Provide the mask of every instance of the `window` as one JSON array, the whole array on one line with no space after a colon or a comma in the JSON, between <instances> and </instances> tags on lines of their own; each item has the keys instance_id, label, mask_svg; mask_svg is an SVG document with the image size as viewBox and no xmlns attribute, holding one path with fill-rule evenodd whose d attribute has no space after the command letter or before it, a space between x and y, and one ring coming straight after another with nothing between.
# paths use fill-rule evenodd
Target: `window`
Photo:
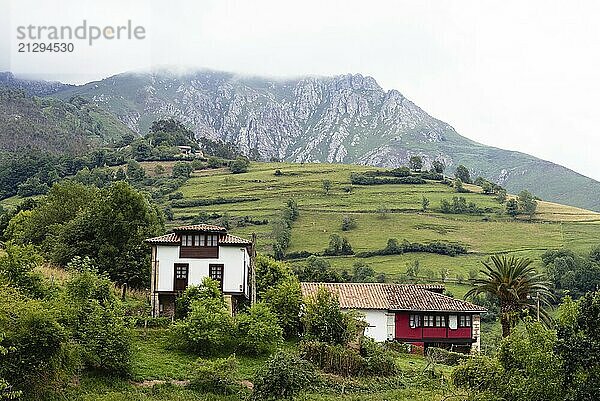
<instances>
[{"instance_id":1,"label":"window","mask_svg":"<svg viewBox=\"0 0 600 401\"><path fill-rule=\"evenodd\" d=\"M434 316L432 315L425 315L423 321L423 326L426 327L433 327L434 325Z\"/></svg>"},{"instance_id":2,"label":"window","mask_svg":"<svg viewBox=\"0 0 600 401\"><path fill-rule=\"evenodd\" d=\"M206 242L205 241L205 237L204 235L200 235L199 238L199 245L200 247L204 247Z\"/></svg>"},{"instance_id":3,"label":"window","mask_svg":"<svg viewBox=\"0 0 600 401\"><path fill-rule=\"evenodd\" d=\"M435 316L435 326L438 327L445 327L446 325L446 317L443 315L439 315Z\"/></svg>"},{"instance_id":4,"label":"window","mask_svg":"<svg viewBox=\"0 0 600 401\"><path fill-rule=\"evenodd\" d=\"M194 238L194 246L200 246L200 235L195 235Z\"/></svg>"},{"instance_id":5,"label":"window","mask_svg":"<svg viewBox=\"0 0 600 401\"><path fill-rule=\"evenodd\" d=\"M421 316L419 315L418 315L413 314L409 315L409 324L410 328L416 328L421 327Z\"/></svg>"},{"instance_id":6,"label":"window","mask_svg":"<svg viewBox=\"0 0 600 401\"><path fill-rule=\"evenodd\" d=\"M215 247L218 245L218 236L216 235L207 235L206 238L206 246L210 246Z\"/></svg>"},{"instance_id":7,"label":"window","mask_svg":"<svg viewBox=\"0 0 600 401\"><path fill-rule=\"evenodd\" d=\"M224 266L221 264L218 265L214 264L210 264L209 267L209 274L210 278L215 280L219 282L221 287L222 290L223 288L223 274Z\"/></svg>"},{"instance_id":8,"label":"window","mask_svg":"<svg viewBox=\"0 0 600 401\"><path fill-rule=\"evenodd\" d=\"M188 265L178 264L176 266L175 264L176 272L176 279L187 279L188 273Z\"/></svg>"},{"instance_id":9,"label":"window","mask_svg":"<svg viewBox=\"0 0 600 401\"><path fill-rule=\"evenodd\" d=\"M459 327L471 327L471 315L461 315L459 318Z\"/></svg>"},{"instance_id":10,"label":"window","mask_svg":"<svg viewBox=\"0 0 600 401\"><path fill-rule=\"evenodd\" d=\"M193 246L193 236L191 235L182 235L181 240L181 245L185 247L189 247Z\"/></svg>"}]
</instances>

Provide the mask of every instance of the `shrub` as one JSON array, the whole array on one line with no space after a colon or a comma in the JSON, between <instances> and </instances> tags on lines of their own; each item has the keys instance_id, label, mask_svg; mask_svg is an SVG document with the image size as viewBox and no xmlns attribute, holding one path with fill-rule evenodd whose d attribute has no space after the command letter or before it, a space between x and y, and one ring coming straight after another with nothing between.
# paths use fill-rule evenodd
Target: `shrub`
<instances>
[{"instance_id":1,"label":"shrub","mask_svg":"<svg viewBox=\"0 0 600 401\"><path fill-rule=\"evenodd\" d=\"M253 381L254 385L254 398L258 400L275 400L292 398L301 392L307 390L313 385L317 383L318 379L316 370L311 363L302 359L295 354L279 351L270 358L262 368L258 370Z\"/></svg>"},{"instance_id":2,"label":"shrub","mask_svg":"<svg viewBox=\"0 0 600 401\"><path fill-rule=\"evenodd\" d=\"M0 324L1 330L0 334L1 348L6 351L0 352L0 377L13 385L16 391L22 391L24 395L31 399L43 399L45 392L55 390L63 384L74 361L69 356L67 331L59 322L56 315L56 311L41 301L25 299L14 290L0 285Z\"/></svg>"},{"instance_id":3,"label":"shrub","mask_svg":"<svg viewBox=\"0 0 600 401\"><path fill-rule=\"evenodd\" d=\"M199 354L204 355L216 354L228 348L233 342L232 334L234 333L234 322L222 299L215 299L207 298L197 300L192 302L190 311L186 319L174 325L171 330L172 342Z\"/></svg>"},{"instance_id":4,"label":"shrub","mask_svg":"<svg viewBox=\"0 0 600 401\"><path fill-rule=\"evenodd\" d=\"M42 259L37 253L32 245L20 246L8 244L4 250L4 254L0 255L0 280L4 280L8 284L27 296L35 298L41 298L48 294L48 287L42 275L33 270L41 264Z\"/></svg>"},{"instance_id":5,"label":"shrub","mask_svg":"<svg viewBox=\"0 0 600 401\"><path fill-rule=\"evenodd\" d=\"M227 162L223 159L218 157L210 157L208 160L208 167L211 168L218 168L224 166L226 163Z\"/></svg>"},{"instance_id":6,"label":"shrub","mask_svg":"<svg viewBox=\"0 0 600 401\"><path fill-rule=\"evenodd\" d=\"M341 227L342 231L348 231L353 229L357 227L357 225L356 220L352 217L347 215L343 217Z\"/></svg>"},{"instance_id":7,"label":"shrub","mask_svg":"<svg viewBox=\"0 0 600 401\"><path fill-rule=\"evenodd\" d=\"M175 313L177 318L182 319L186 317L189 313L192 302L197 300L206 299L222 300L222 296L218 282L206 276L203 280L201 285L194 285L188 286L176 300L176 304Z\"/></svg>"},{"instance_id":8,"label":"shrub","mask_svg":"<svg viewBox=\"0 0 600 401\"><path fill-rule=\"evenodd\" d=\"M451 366L455 366L459 364L469 358L469 356L465 354L456 352L449 351L441 348L433 347L429 347L427 351L427 355L435 361L435 362Z\"/></svg>"},{"instance_id":9,"label":"shrub","mask_svg":"<svg viewBox=\"0 0 600 401\"><path fill-rule=\"evenodd\" d=\"M236 377L239 369L238 362L234 354L226 358L218 358L213 360L197 359L193 365L192 370L192 377L190 381L190 385L193 389L205 392L211 392L217 394L232 394L237 384Z\"/></svg>"},{"instance_id":10,"label":"shrub","mask_svg":"<svg viewBox=\"0 0 600 401\"><path fill-rule=\"evenodd\" d=\"M466 254L467 250L464 246L456 244L452 244L438 241L427 244L417 243L412 243L405 241L400 245L396 239L389 239L386 248L380 250L360 252L356 254L357 257L362 258L385 255L393 255L412 252L434 253L437 254L451 256L456 256L462 254Z\"/></svg>"},{"instance_id":11,"label":"shrub","mask_svg":"<svg viewBox=\"0 0 600 401\"><path fill-rule=\"evenodd\" d=\"M280 169L276 169L274 175L277 176L283 176L283 174Z\"/></svg>"},{"instance_id":12,"label":"shrub","mask_svg":"<svg viewBox=\"0 0 600 401\"><path fill-rule=\"evenodd\" d=\"M389 177L382 178L358 173L351 173L350 180L353 185L375 185L398 184L425 184L426 182L423 178L411 176Z\"/></svg>"},{"instance_id":13,"label":"shrub","mask_svg":"<svg viewBox=\"0 0 600 401\"><path fill-rule=\"evenodd\" d=\"M339 344L335 345L331 345L324 342L316 341L309 341L300 343L299 351L302 358L307 360L326 372L346 376L356 376L360 374L364 368L365 362L358 351Z\"/></svg>"},{"instance_id":14,"label":"shrub","mask_svg":"<svg viewBox=\"0 0 600 401\"><path fill-rule=\"evenodd\" d=\"M495 390L500 384L501 378L503 374L503 370L500 364L494 359L484 356L477 356L479 357L468 358L462 361L452 372L452 380L456 386L480 391Z\"/></svg>"},{"instance_id":15,"label":"shrub","mask_svg":"<svg viewBox=\"0 0 600 401\"><path fill-rule=\"evenodd\" d=\"M207 199L187 199L175 200L171 203L173 208L183 208L203 206L217 205L222 204L228 204L246 202L256 201L261 199L254 197L241 197L231 198L217 197L219 198Z\"/></svg>"},{"instance_id":16,"label":"shrub","mask_svg":"<svg viewBox=\"0 0 600 401\"><path fill-rule=\"evenodd\" d=\"M277 346L281 344L283 340L283 332L279 324L277 316L273 313L267 305L263 303L257 303L244 312L237 314L236 317L238 345L243 352L247 354L255 354L257 355L266 354L275 350Z\"/></svg>"},{"instance_id":17,"label":"shrub","mask_svg":"<svg viewBox=\"0 0 600 401\"><path fill-rule=\"evenodd\" d=\"M353 255L354 253L351 246L346 238L341 237L335 233L330 236L330 241L328 247L324 250L323 255L328 256Z\"/></svg>"},{"instance_id":18,"label":"shrub","mask_svg":"<svg viewBox=\"0 0 600 401\"><path fill-rule=\"evenodd\" d=\"M191 164L186 162L178 162L174 164L172 172L172 177L175 178L189 178L191 173L193 170L193 168Z\"/></svg>"},{"instance_id":19,"label":"shrub","mask_svg":"<svg viewBox=\"0 0 600 401\"><path fill-rule=\"evenodd\" d=\"M291 269L286 262L278 261L269 256L260 254L255 258L256 287L257 293L261 298L264 292L276 285L289 279L292 275Z\"/></svg>"},{"instance_id":20,"label":"shrub","mask_svg":"<svg viewBox=\"0 0 600 401\"><path fill-rule=\"evenodd\" d=\"M265 302L277 316L278 322L281 327L286 338L296 337L299 333L300 327L300 314L302 302L302 294L300 284L295 277L290 277L267 289L263 294L262 298Z\"/></svg>"},{"instance_id":21,"label":"shrub","mask_svg":"<svg viewBox=\"0 0 600 401\"><path fill-rule=\"evenodd\" d=\"M368 338L363 338L361 342L361 354L364 358L364 361L362 373L363 375L384 376L390 376L397 373L397 367L394 358L384 345L376 342L372 339Z\"/></svg>"},{"instance_id":22,"label":"shrub","mask_svg":"<svg viewBox=\"0 0 600 401\"><path fill-rule=\"evenodd\" d=\"M305 312L302 317L302 321L304 325L304 332L307 338L329 343L334 344L345 344L355 335L353 321L353 317L341 311L338 298L336 295L324 288L320 288L314 296L308 297L305 301Z\"/></svg>"},{"instance_id":23,"label":"shrub","mask_svg":"<svg viewBox=\"0 0 600 401\"><path fill-rule=\"evenodd\" d=\"M67 322L71 329L73 338L79 346L82 362L88 368L110 374L122 376L126 376L130 374L132 353L131 345L132 339L130 331L125 323L123 315L115 297L112 284L105 275L98 275L94 270L89 259L76 258L69 264L69 268L75 271L66 285L65 295L68 302L67 317Z\"/></svg>"},{"instance_id":24,"label":"shrub","mask_svg":"<svg viewBox=\"0 0 600 401\"><path fill-rule=\"evenodd\" d=\"M244 173L248 171L248 166L249 168L250 163L248 159L244 157L237 157L234 161L230 162L229 167L232 173L236 174L240 173Z\"/></svg>"}]
</instances>

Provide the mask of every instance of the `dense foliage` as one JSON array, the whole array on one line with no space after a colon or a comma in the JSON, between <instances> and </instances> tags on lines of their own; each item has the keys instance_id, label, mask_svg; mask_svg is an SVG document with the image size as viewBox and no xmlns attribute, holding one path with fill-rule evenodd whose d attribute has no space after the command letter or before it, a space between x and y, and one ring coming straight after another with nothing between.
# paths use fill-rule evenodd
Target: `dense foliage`
<instances>
[{"instance_id":1,"label":"dense foliage","mask_svg":"<svg viewBox=\"0 0 600 401\"><path fill-rule=\"evenodd\" d=\"M141 194L125 182L117 182L102 190L70 182L54 184L46 198L42 200L31 211L22 211L12 218L5 233L6 237L19 244L32 244L40 248L47 258L63 266L76 256L88 257L114 281L136 287L146 287L149 283L149 255L148 248L144 243L145 239L159 234L164 230L162 213Z\"/></svg>"}]
</instances>

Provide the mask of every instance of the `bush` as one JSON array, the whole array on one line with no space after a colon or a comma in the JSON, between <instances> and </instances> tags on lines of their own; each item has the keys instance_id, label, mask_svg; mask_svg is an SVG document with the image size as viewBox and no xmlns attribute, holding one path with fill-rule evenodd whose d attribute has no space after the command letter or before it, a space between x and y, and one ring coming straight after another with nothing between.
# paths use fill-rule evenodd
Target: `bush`
<instances>
[{"instance_id":1,"label":"bush","mask_svg":"<svg viewBox=\"0 0 600 401\"><path fill-rule=\"evenodd\" d=\"M301 357L312 363L327 373L332 373L344 376L357 376L364 370L365 360L361 356L359 352L342 345L331 345L324 342L316 341L308 341L300 343L299 352Z\"/></svg>"},{"instance_id":2,"label":"bush","mask_svg":"<svg viewBox=\"0 0 600 401\"><path fill-rule=\"evenodd\" d=\"M357 225L356 220L352 217L347 215L343 217L341 227L342 231L348 231L353 229L357 227Z\"/></svg>"},{"instance_id":3,"label":"bush","mask_svg":"<svg viewBox=\"0 0 600 401\"><path fill-rule=\"evenodd\" d=\"M301 319L304 325L304 332L307 338L332 344L347 344L350 339L356 334L356 328L354 318L340 309L338 297L325 288L320 288L314 296L308 297L305 301L305 312Z\"/></svg>"},{"instance_id":4,"label":"bush","mask_svg":"<svg viewBox=\"0 0 600 401\"><path fill-rule=\"evenodd\" d=\"M240 348L244 353L258 355L267 354L275 350L277 346L283 342L283 331L279 324L277 317L265 303L257 303L244 312L240 313L236 315L237 334L238 344Z\"/></svg>"},{"instance_id":5,"label":"bush","mask_svg":"<svg viewBox=\"0 0 600 401\"><path fill-rule=\"evenodd\" d=\"M330 237L330 241L328 247L324 250L323 255L327 256L331 256L350 255L354 254L352 248L347 239L336 234L332 234Z\"/></svg>"},{"instance_id":6,"label":"bush","mask_svg":"<svg viewBox=\"0 0 600 401\"><path fill-rule=\"evenodd\" d=\"M384 345L376 342L372 339L368 338L363 338L361 342L361 354L364 358L364 363L362 373L363 375L384 376L390 376L397 373L397 367L394 358Z\"/></svg>"},{"instance_id":7,"label":"bush","mask_svg":"<svg viewBox=\"0 0 600 401\"><path fill-rule=\"evenodd\" d=\"M214 280L206 276L203 280L201 285L192 285L187 287L176 300L175 317L181 319L186 318L189 313L192 302L197 300L210 299L221 300L222 296L219 283L215 280Z\"/></svg>"},{"instance_id":8,"label":"bush","mask_svg":"<svg viewBox=\"0 0 600 401\"><path fill-rule=\"evenodd\" d=\"M171 203L173 208L183 208L203 206L217 205L222 204L228 204L246 202L256 201L261 199L254 197L241 197L231 198L217 197L219 198L207 199L187 199L175 200Z\"/></svg>"},{"instance_id":9,"label":"bush","mask_svg":"<svg viewBox=\"0 0 600 401\"><path fill-rule=\"evenodd\" d=\"M423 178L419 177L410 176L404 177L396 177L384 178L376 177L358 173L351 173L350 180L353 185L375 185L398 184L425 184L426 182Z\"/></svg>"},{"instance_id":10,"label":"bush","mask_svg":"<svg viewBox=\"0 0 600 401\"><path fill-rule=\"evenodd\" d=\"M452 380L456 386L481 391L494 391L499 385L503 374L503 370L500 364L494 359L484 356L475 357L468 358L461 362L459 366L454 369L452 373Z\"/></svg>"},{"instance_id":11,"label":"bush","mask_svg":"<svg viewBox=\"0 0 600 401\"><path fill-rule=\"evenodd\" d=\"M182 321L174 325L171 330L172 343L180 345L185 348L202 355L209 355L219 353L231 346L233 342L232 334L234 333L234 322L222 299L217 299L207 298L193 301L188 316Z\"/></svg>"},{"instance_id":12,"label":"bush","mask_svg":"<svg viewBox=\"0 0 600 401\"><path fill-rule=\"evenodd\" d=\"M297 336L300 330L300 316L302 301L302 294L300 284L296 277L292 277L279 282L265 291L262 298L265 302L277 316L278 322L281 327L286 338L291 338Z\"/></svg>"},{"instance_id":13,"label":"bush","mask_svg":"<svg viewBox=\"0 0 600 401\"><path fill-rule=\"evenodd\" d=\"M433 347L429 347L427 351L427 355L435 361L435 362L450 366L455 366L466 360L470 357L468 355L461 353L449 351L441 348Z\"/></svg>"},{"instance_id":14,"label":"bush","mask_svg":"<svg viewBox=\"0 0 600 401\"><path fill-rule=\"evenodd\" d=\"M132 348L132 338L130 330L125 323L123 315L115 297L112 284L105 275L98 275L93 269L90 260L77 258L69 264L69 268L75 271L66 285L65 295L68 302L67 315L67 322L71 329L73 338L79 346L82 362L88 368L113 375L128 376L131 370Z\"/></svg>"},{"instance_id":15,"label":"bush","mask_svg":"<svg viewBox=\"0 0 600 401\"><path fill-rule=\"evenodd\" d=\"M25 299L14 290L0 285L0 325L2 329L0 333L1 348L6 351L0 352L0 377L13 385L15 390L20 391L31 399L43 399L46 392L58 389L66 381L69 371L75 367L71 364L77 362L69 358L67 330L59 322L56 315L57 311L40 301Z\"/></svg>"},{"instance_id":16,"label":"bush","mask_svg":"<svg viewBox=\"0 0 600 401\"><path fill-rule=\"evenodd\" d=\"M175 178L189 178L193 170L193 166L189 163L185 162L178 162L174 164L172 172L172 177Z\"/></svg>"},{"instance_id":17,"label":"bush","mask_svg":"<svg viewBox=\"0 0 600 401\"><path fill-rule=\"evenodd\" d=\"M243 173L247 172L249 167L250 163L248 159L244 157L237 157L235 160L229 163L229 169L230 169L232 173L236 174Z\"/></svg>"},{"instance_id":18,"label":"bush","mask_svg":"<svg viewBox=\"0 0 600 401\"><path fill-rule=\"evenodd\" d=\"M455 256L468 253L467 252L466 248L461 245L436 241L428 244L416 243L405 241L400 245L396 239L389 239L386 248L380 250L360 252L356 254L356 257L363 258L386 255L393 255L412 252L434 253L437 254L451 256Z\"/></svg>"},{"instance_id":19,"label":"bush","mask_svg":"<svg viewBox=\"0 0 600 401\"><path fill-rule=\"evenodd\" d=\"M292 398L301 392L307 390L318 381L317 371L311 363L302 359L295 354L279 351L270 358L262 368L258 370L253 381L254 385L254 398L257 400L275 400Z\"/></svg>"},{"instance_id":20,"label":"bush","mask_svg":"<svg viewBox=\"0 0 600 401\"><path fill-rule=\"evenodd\" d=\"M190 381L190 385L193 389L205 392L210 392L224 395L233 393L237 385L239 387L236 378L239 369L238 362L234 354L226 358L218 358L214 360L207 360L199 358L194 364L192 368L192 377Z\"/></svg>"}]
</instances>

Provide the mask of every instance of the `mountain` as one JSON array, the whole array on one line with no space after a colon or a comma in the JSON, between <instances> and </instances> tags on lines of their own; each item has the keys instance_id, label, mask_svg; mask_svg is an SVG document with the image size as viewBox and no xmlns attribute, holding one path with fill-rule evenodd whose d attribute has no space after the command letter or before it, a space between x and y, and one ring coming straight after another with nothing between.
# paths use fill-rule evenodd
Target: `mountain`
<instances>
[{"instance_id":1,"label":"mountain","mask_svg":"<svg viewBox=\"0 0 600 401\"><path fill-rule=\"evenodd\" d=\"M125 136L131 137L135 134L111 114L82 98L75 97L69 101L63 101L58 99L29 96L23 89L11 89L0 85L0 153L11 153L29 150L41 150L56 154L83 154L98 146L118 141Z\"/></svg>"},{"instance_id":2,"label":"mountain","mask_svg":"<svg viewBox=\"0 0 600 401\"><path fill-rule=\"evenodd\" d=\"M11 72L0 72L0 86L1 86L13 89L23 89L27 94L40 96L49 95L74 86L55 81L31 80L20 79L15 77Z\"/></svg>"},{"instance_id":3,"label":"mountain","mask_svg":"<svg viewBox=\"0 0 600 401\"><path fill-rule=\"evenodd\" d=\"M65 88L52 94L66 100L77 94L108 110L134 131L144 135L153 120L167 115L179 119L195 130L197 135L232 142L248 153L257 151L264 160L275 159L299 162L330 162L367 164L377 166L396 166L406 164L411 155L421 155L428 167L434 159L443 161L451 173L459 163L471 168L473 177L481 175L502 185L512 192L528 189L544 199L600 211L600 183L561 166L525 154L482 145L459 135L450 125L431 116L396 90L383 90L373 78L359 74L330 77L306 77L282 80L243 76L222 72L204 70L193 73L175 74L165 71L146 73L125 73L77 87Z\"/></svg>"}]
</instances>

